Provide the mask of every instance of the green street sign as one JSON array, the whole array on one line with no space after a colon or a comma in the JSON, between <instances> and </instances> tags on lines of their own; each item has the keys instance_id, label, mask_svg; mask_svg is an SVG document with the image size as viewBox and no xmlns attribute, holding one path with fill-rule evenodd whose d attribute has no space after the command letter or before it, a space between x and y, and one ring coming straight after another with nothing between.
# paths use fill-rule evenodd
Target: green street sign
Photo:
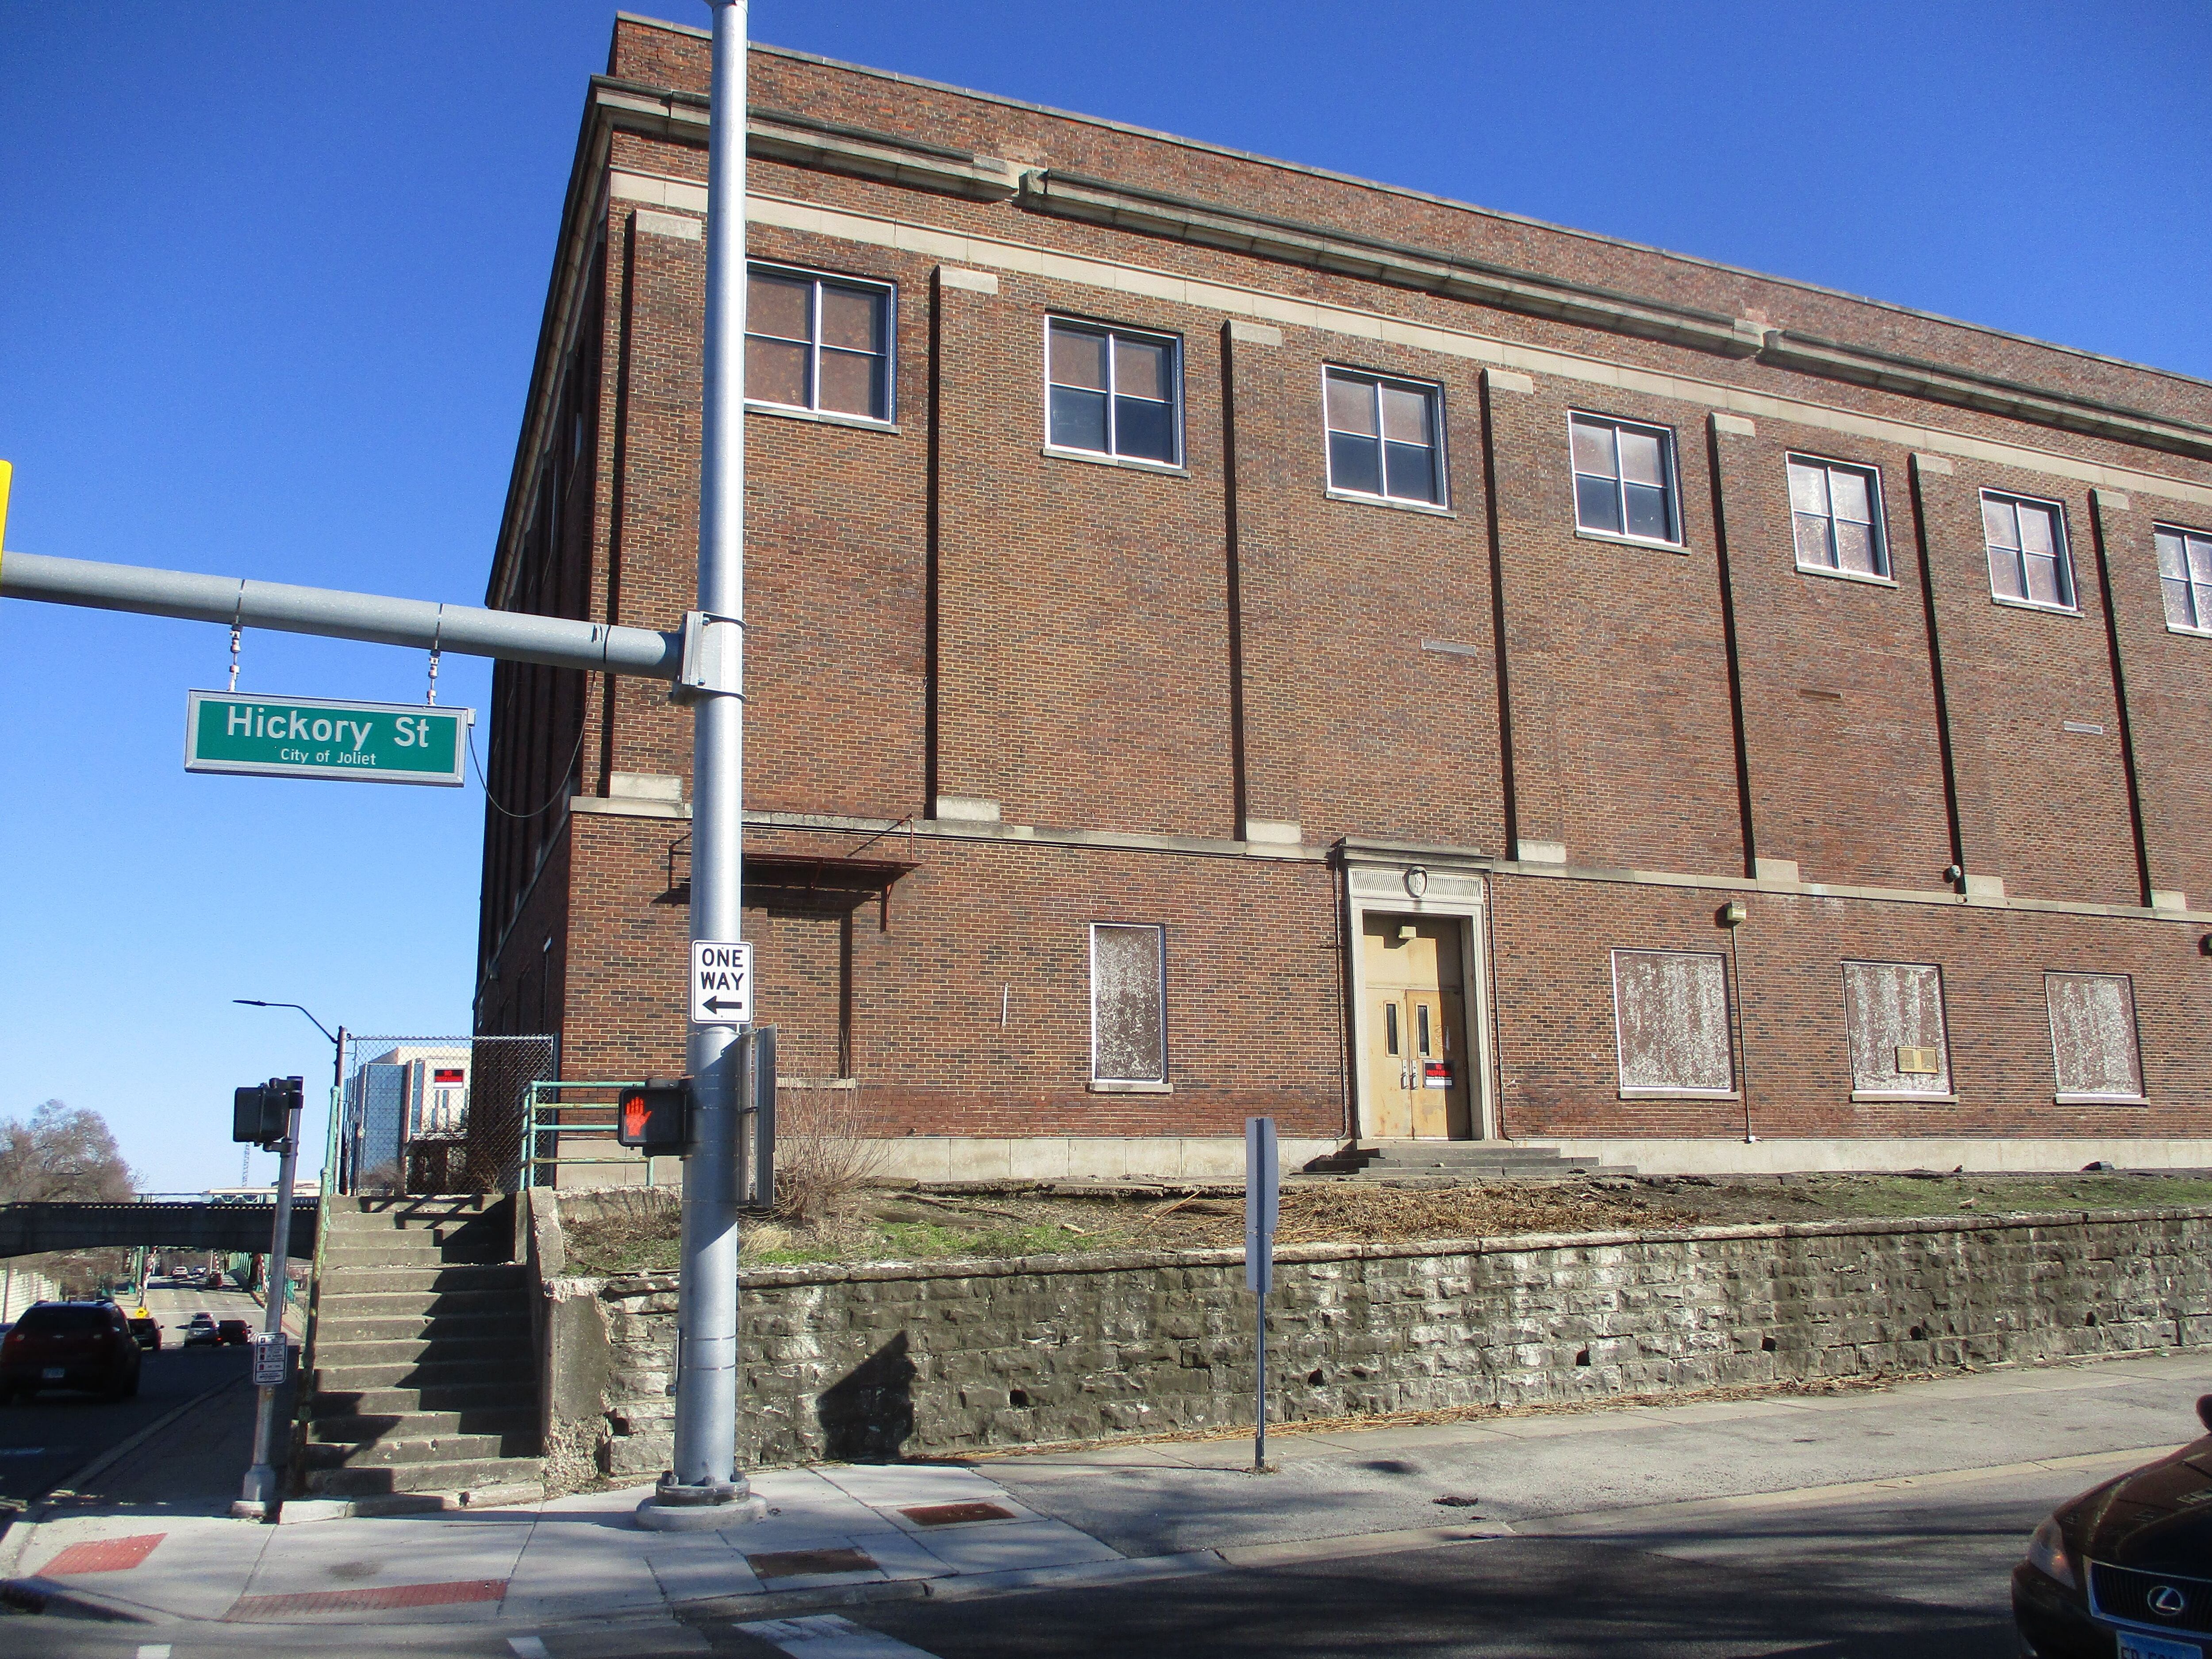
<instances>
[{"instance_id":1,"label":"green street sign","mask_svg":"<svg viewBox=\"0 0 2212 1659\"><path fill-rule=\"evenodd\" d=\"M475 718L472 708L255 696L194 690L188 692L185 767L189 771L457 787L463 783L465 738Z\"/></svg>"}]
</instances>

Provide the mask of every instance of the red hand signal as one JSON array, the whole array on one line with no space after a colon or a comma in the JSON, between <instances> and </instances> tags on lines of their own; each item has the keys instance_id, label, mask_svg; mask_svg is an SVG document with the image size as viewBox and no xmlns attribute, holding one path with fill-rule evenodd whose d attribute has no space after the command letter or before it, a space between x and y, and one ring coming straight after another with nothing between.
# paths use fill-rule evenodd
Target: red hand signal
<instances>
[{"instance_id":1,"label":"red hand signal","mask_svg":"<svg viewBox=\"0 0 2212 1659\"><path fill-rule=\"evenodd\" d=\"M642 1140L647 1133L649 1115L647 1103L642 1096L632 1096L623 1103L623 1133L633 1139Z\"/></svg>"}]
</instances>

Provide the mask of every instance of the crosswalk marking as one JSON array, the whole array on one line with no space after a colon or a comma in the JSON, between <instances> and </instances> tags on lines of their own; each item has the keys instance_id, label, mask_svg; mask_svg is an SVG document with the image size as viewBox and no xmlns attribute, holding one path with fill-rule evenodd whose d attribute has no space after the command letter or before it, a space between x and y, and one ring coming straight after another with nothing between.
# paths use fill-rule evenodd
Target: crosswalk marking
<instances>
[{"instance_id":1,"label":"crosswalk marking","mask_svg":"<svg viewBox=\"0 0 2212 1659\"><path fill-rule=\"evenodd\" d=\"M736 1628L780 1648L794 1659L934 1659L926 1651L861 1626L841 1616L824 1614L784 1620L764 1620L738 1624Z\"/></svg>"},{"instance_id":2,"label":"crosswalk marking","mask_svg":"<svg viewBox=\"0 0 2212 1659\"><path fill-rule=\"evenodd\" d=\"M136 1650L136 1659L171 1659L171 1644L139 1644Z\"/></svg>"},{"instance_id":3,"label":"crosswalk marking","mask_svg":"<svg viewBox=\"0 0 2212 1659\"><path fill-rule=\"evenodd\" d=\"M547 1648L540 1638L532 1635L507 1638L509 1646L518 1659L550 1659Z\"/></svg>"}]
</instances>

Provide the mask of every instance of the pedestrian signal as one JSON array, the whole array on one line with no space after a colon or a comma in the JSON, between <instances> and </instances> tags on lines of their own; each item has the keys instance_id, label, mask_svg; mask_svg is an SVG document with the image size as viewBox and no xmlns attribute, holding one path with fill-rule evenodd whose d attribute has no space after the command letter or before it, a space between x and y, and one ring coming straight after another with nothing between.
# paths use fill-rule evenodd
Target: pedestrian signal
<instances>
[{"instance_id":1,"label":"pedestrian signal","mask_svg":"<svg viewBox=\"0 0 2212 1659\"><path fill-rule=\"evenodd\" d=\"M617 1097L617 1139L621 1146L640 1149L650 1154L680 1154L685 1150L690 1091L688 1080L665 1081L650 1080L644 1084L623 1086Z\"/></svg>"},{"instance_id":2,"label":"pedestrian signal","mask_svg":"<svg viewBox=\"0 0 2212 1659\"><path fill-rule=\"evenodd\" d=\"M304 1081L300 1078L270 1079L264 1084L234 1090L233 1141L274 1149L289 1136L292 1115L301 1108Z\"/></svg>"}]
</instances>

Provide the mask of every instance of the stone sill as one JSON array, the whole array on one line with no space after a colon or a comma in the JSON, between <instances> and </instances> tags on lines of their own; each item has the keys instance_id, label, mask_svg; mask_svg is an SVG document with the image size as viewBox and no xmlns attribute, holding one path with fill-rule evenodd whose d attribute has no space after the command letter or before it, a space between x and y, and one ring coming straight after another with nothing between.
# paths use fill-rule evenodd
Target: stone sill
<instances>
[{"instance_id":1,"label":"stone sill","mask_svg":"<svg viewBox=\"0 0 2212 1659\"><path fill-rule=\"evenodd\" d=\"M1886 1091L1854 1091L1850 1097L1851 1103L1915 1103L1957 1104L1959 1097L1955 1093L1939 1093L1897 1090Z\"/></svg>"},{"instance_id":2,"label":"stone sill","mask_svg":"<svg viewBox=\"0 0 2212 1659\"><path fill-rule=\"evenodd\" d=\"M1626 1249L1652 1245L1824 1237L1858 1237L2143 1224L2177 1221L2212 1223L2212 1204L2135 1210L2041 1212L1923 1218L1859 1218L1817 1222L1750 1224L1656 1231L1459 1237L1375 1244L1318 1243L1278 1246L1273 1260L1281 1264L1526 1255L1566 1249ZM741 1267L741 1283L756 1290L825 1284L1139 1272L1207 1267L1242 1267L1246 1253L1238 1247L902 1262ZM589 1293L604 1301L626 1301L676 1291L678 1276L663 1273L603 1279L565 1278L547 1282L562 1297Z\"/></svg>"},{"instance_id":3,"label":"stone sill","mask_svg":"<svg viewBox=\"0 0 2212 1659\"><path fill-rule=\"evenodd\" d=\"M1086 1085L1089 1092L1104 1094L1168 1095L1173 1093L1173 1084L1165 1081L1117 1080L1093 1079Z\"/></svg>"},{"instance_id":4,"label":"stone sill","mask_svg":"<svg viewBox=\"0 0 2212 1659\"><path fill-rule=\"evenodd\" d=\"M2146 1096L2139 1095L2120 1095L2087 1093L2060 1093L2054 1096L2055 1104L2065 1105L2148 1106L2150 1103Z\"/></svg>"}]
</instances>

